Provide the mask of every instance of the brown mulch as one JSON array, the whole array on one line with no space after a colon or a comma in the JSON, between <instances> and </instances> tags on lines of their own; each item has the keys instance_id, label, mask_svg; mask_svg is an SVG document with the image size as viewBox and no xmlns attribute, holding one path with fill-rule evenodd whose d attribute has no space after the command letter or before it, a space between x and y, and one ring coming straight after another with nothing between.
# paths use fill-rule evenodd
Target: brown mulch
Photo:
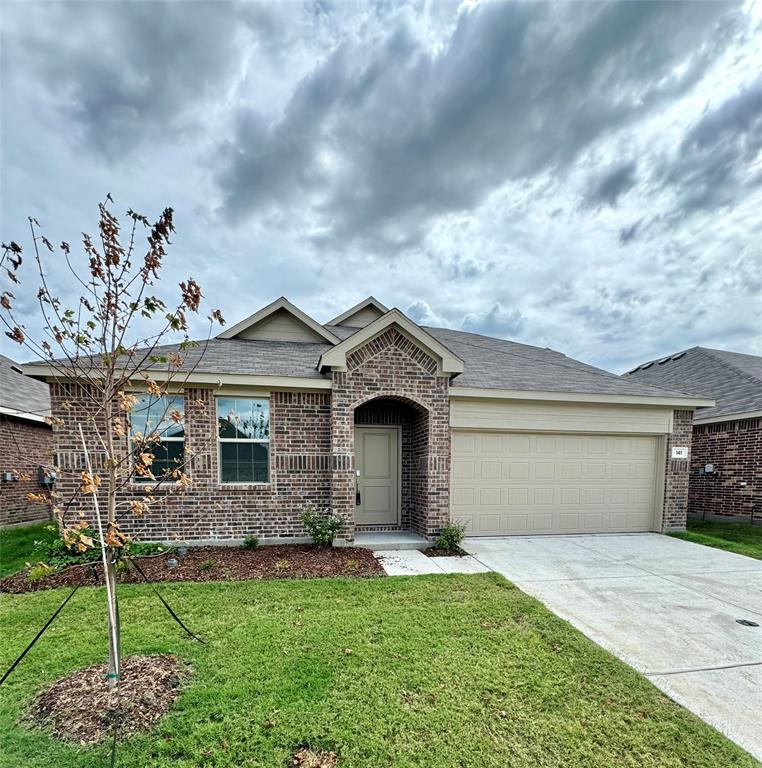
<instances>
[{"instance_id":1,"label":"brown mulch","mask_svg":"<svg viewBox=\"0 0 762 768\"><path fill-rule=\"evenodd\" d=\"M299 579L341 576L366 577L384 576L385 572L370 550L352 547L318 548L308 544L263 546L253 550L236 547L209 547L189 548L185 554L171 553L148 557L135 558L151 582L184 582L233 581L255 579L295 578ZM102 568L99 563L95 568L96 577L92 566L69 566L33 582L29 581L26 571L22 571L0 580L0 592L21 593L59 587L72 587L82 582L87 586L102 585ZM118 575L120 583L139 583L144 580L133 567L129 567ZM173 569L166 563L173 559L178 562Z\"/></svg>"},{"instance_id":2,"label":"brown mulch","mask_svg":"<svg viewBox=\"0 0 762 768\"><path fill-rule=\"evenodd\" d=\"M466 556L469 554L458 547L456 550L445 550L434 547L431 547L423 550L423 554L424 554L430 557L443 557Z\"/></svg>"},{"instance_id":3,"label":"brown mulch","mask_svg":"<svg viewBox=\"0 0 762 768\"><path fill-rule=\"evenodd\" d=\"M105 677L106 665L100 664L84 668L58 680L36 697L28 710L26 722L39 727L50 728L54 736L65 741L82 745L96 744L113 738L115 721L119 741L128 738L136 732L149 730L168 711L179 694L182 681L190 672L175 656L168 655L132 656L123 659L120 671L120 682L116 693L107 686Z\"/></svg>"},{"instance_id":4,"label":"brown mulch","mask_svg":"<svg viewBox=\"0 0 762 768\"><path fill-rule=\"evenodd\" d=\"M289 764L300 768L335 768L338 763L338 758L337 753L320 750L314 750L307 747L302 747L295 752Z\"/></svg>"}]
</instances>

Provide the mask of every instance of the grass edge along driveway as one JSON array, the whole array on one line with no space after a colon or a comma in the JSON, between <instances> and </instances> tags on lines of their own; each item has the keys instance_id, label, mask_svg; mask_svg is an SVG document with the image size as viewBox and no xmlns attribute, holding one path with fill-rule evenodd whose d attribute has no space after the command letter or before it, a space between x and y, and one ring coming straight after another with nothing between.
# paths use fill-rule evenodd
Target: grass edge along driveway
<instances>
[{"instance_id":1,"label":"grass edge along driveway","mask_svg":"<svg viewBox=\"0 0 762 768\"><path fill-rule=\"evenodd\" d=\"M715 522L689 519L687 525L687 532L675 532L669 535L685 540L721 549L754 558L762 560L762 525L755 524Z\"/></svg>"},{"instance_id":2,"label":"grass edge along driveway","mask_svg":"<svg viewBox=\"0 0 762 768\"><path fill-rule=\"evenodd\" d=\"M620 662L497 574L478 575L161 585L164 593L188 625L209 641L203 646L185 638L145 586L126 585L120 589L124 653L175 653L192 664L194 675L171 712L149 734L133 737L119 748L119 768L283 766L296 747L305 744L338 752L340 768L407 767L502 768L506 766L645 767L754 766L757 762L710 727L668 699L637 672ZM0 691L0 766L102 768L107 747L82 749L57 742L43 732L16 725L26 705L41 686L77 668L104 660L103 590L89 587L81 591ZM0 596L0 666L6 667L66 594L62 589L30 594Z\"/></svg>"}]
</instances>

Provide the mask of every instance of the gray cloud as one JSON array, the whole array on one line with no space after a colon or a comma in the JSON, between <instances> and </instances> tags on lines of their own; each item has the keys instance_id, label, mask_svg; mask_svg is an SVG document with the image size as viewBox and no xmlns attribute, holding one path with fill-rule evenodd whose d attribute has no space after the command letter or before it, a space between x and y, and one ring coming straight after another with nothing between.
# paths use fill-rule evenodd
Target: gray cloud
<instances>
[{"instance_id":1,"label":"gray cloud","mask_svg":"<svg viewBox=\"0 0 762 768\"><path fill-rule=\"evenodd\" d=\"M621 196L631 189L636 183L637 162L627 161L610 167L592 179L586 197L586 203L593 206L600 205L608 205L614 207Z\"/></svg>"},{"instance_id":2,"label":"gray cloud","mask_svg":"<svg viewBox=\"0 0 762 768\"><path fill-rule=\"evenodd\" d=\"M505 308L497 303L484 313L469 313L463 319L461 325L462 329L491 336L507 338L516 335L521 331L524 320L520 310Z\"/></svg>"},{"instance_id":3,"label":"gray cloud","mask_svg":"<svg viewBox=\"0 0 762 768\"><path fill-rule=\"evenodd\" d=\"M177 132L198 126L208 105L222 101L242 62L241 47L256 26L270 30L268 15L234 4L200 0L196 2L167 2L147 0L140 2L95 2L20 4L13 10L6 7L18 34L5 38L29 53L26 60L84 132L84 146L112 160L147 140L177 141ZM19 59L10 53L6 60L11 68Z\"/></svg>"},{"instance_id":4,"label":"gray cloud","mask_svg":"<svg viewBox=\"0 0 762 768\"><path fill-rule=\"evenodd\" d=\"M396 248L417 243L430 216L472 207L506 180L528 177L552 166L564 167L597 138L675 97L695 82L712 59L708 53L727 43L722 18L734 8L724 3L577 3L566 5L485 3L460 14L454 31L441 53L429 54L403 25L379 42L348 43L340 47L297 88L282 118L273 122L259 111L245 110L239 117L234 137L222 146L220 181L226 215L234 221L286 206L314 214L330 242L346 244L357 236L367 236Z\"/></svg>"},{"instance_id":5,"label":"gray cloud","mask_svg":"<svg viewBox=\"0 0 762 768\"><path fill-rule=\"evenodd\" d=\"M328 319L370 292L425 324L468 329L547 347L616 370L697 343L761 353L759 293L762 277L759 165L759 12L723 3L484 3L475 6L400 0L391 3L232 3L222 2L6 3L3 7L0 83L3 119L0 157L2 238L24 240L27 214L38 216L51 239L77 242L79 231L93 231L95 203L110 190L120 212L129 206L153 216L166 204L176 208L177 231L158 292L168 298L190 273L232 323L283 294L319 319ZM76 295L77 283L54 261L49 272L63 298ZM21 294L17 303L31 332L39 326L34 302ZM1 352L16 355L19 349L0 337Z\"/></svg>"},{"instance_id":6,"label":"gray cloud","mask_svg":"<svg viewBox=\"0 0 762 768\"><path fill-rule=\"evenodd\" d=\"M629 243L637 237L642 220L639 220L629 225L619 229L619 241L620 245L625 245Z\"/></svg>"},{"instance_id":7,"label":"gray cloud","mask_svg":"<svg viewBox=\"0 0 762 768\"><path fill-rule=\"evenodd\" d=\"M742 91L706 113L685 135L676 154L663 170L661 180L674 188L678 197L678 214L683 215L731 205L740 197L748 193L749 188L762 184L762 172L747 176L747 171L762 152L762 77Z\"/></svg>"}]
</instances>

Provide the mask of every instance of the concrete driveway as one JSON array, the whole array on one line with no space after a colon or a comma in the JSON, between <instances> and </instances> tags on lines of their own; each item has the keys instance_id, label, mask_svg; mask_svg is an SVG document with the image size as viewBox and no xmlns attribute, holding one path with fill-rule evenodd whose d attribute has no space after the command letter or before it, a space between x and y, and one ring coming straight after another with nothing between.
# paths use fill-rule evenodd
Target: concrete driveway
<instances>
[{"instance_id":1,"label":"concrete driveway","mask_svg":"<svg viewBox=\"0 0 762 768\"><path fill-rule=\"evenodd\" d=\"M762 561L656 534L544 536L465 540L463 547L491 570L497 571L609 651L646 675L661 690L762 760L762 584ZM740 618L761 624L751 628L738 623Z\"/></svg>"}]
</instances>

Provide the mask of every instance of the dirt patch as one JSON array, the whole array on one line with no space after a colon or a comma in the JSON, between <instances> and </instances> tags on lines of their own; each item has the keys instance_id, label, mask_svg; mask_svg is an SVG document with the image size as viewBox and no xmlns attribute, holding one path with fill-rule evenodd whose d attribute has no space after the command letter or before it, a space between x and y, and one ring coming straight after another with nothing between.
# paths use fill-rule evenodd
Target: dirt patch
<instances>
[{"instance_id":1,"label":"dirt patch","mask_svg":"<svg viewBox=\"0 0 762 768\"><path fill-rule=\"evenodd\" d=\"M308 747L304 747L297 750L289 763L290 766L294 766L300 768L335 768L338 763L338 758L337 753L320 750L314 750Z\"/></svg>"},{"instance_id":2,"label":"dirt patch","mask_svg":"<svg viewBox=\"0 0 762 768\"><path fill-rule=\"evenodd\" d=\"M423 550L423 554L429 557L443 557L466 556L469 554L460 548L453 550L449 550L439 549L435 547L431 547Z\"/></svg>"},{"instance_id":3,"label":"dirt patch","mask_svg":"<svg viewBox=\"0 0 762 768\"><path fill-rule=\"evenodd\" d=\"M172 553L136 559L151 582L183 582L234 581L251 579L308 578L340 576L364 577L385 576L384 571L370 550L351 547L317 548L310 545L272 545L252 550L235 547L204 547L188 549L186 554ZM70 566L30 583L26 572L22 571L0 580L0 592L20 593L57 587L74 586L84 580L85 585L102 585L102 566ZM134 568L129 566L117 576L121 583L140 583L143 579Z\"/></svg>"},{"instance_id":4,"label":"dirt patch","mask_svg":"<svg viewBox=\"0 0 762 768\"><path fill-rule=\"evenodd\" d=\"M169 655L126 657L122 661L120 683L116 692L108 687L105 677L106 665L102 664L86 667L60 679L36 697L28 710L27 723L52 730L53 735L62 740L82 745L91 745L113 738L115 722L118 740L124 740L139 731L149 730L168 711L179 694L182 681L190 672L176 657Z\"/></svg>"}]
</instances>

